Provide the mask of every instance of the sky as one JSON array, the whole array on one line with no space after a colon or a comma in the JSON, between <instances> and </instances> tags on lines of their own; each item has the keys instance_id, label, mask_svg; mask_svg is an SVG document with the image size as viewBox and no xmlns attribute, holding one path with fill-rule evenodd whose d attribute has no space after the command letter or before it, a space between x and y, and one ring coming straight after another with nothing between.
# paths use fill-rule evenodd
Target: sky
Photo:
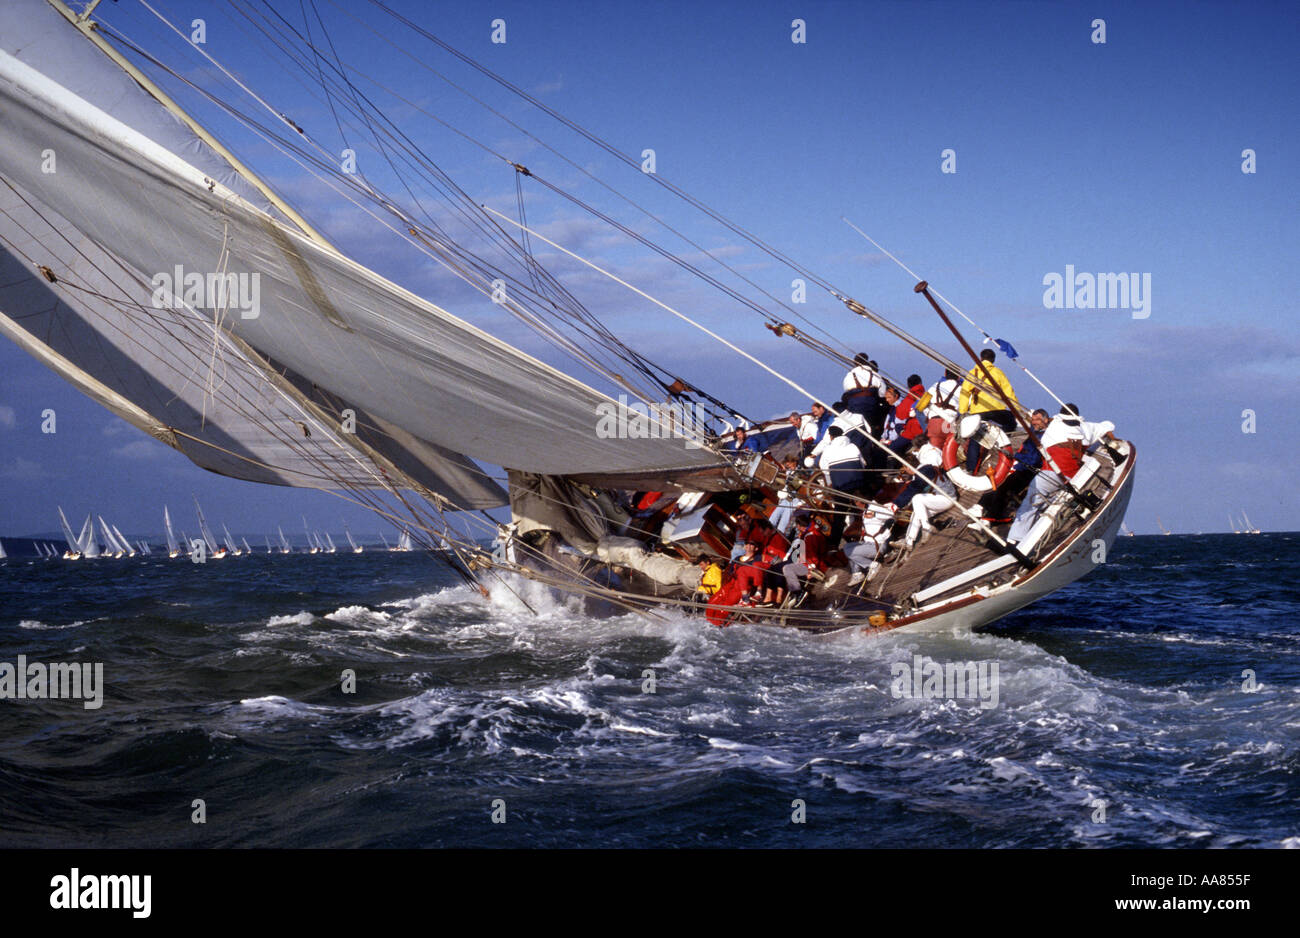
<instances>
[{"instance_id":1,"label":"sky","mask_svg":"<svg viewBox=\"0 0 1300 938\"><path fill-rule=\"evenodd\" d=\"M992 334L1015 345L1022 364L1091 419L1110 419L1137 448L1137 478L1127 524L1138 533L1220 531L1243 509L1262 530L1300 530L1300 507L1289 468L1300 458L1292 405L1297 396L1297 303L1291 279L1300 256L1298 8L1294 4L783 3L390 3L395 9L637 160L652 148L656 173L958 361L962 352L902 271L843 222L847 216ZM867 351L890 376L938 378L936 366L809 284L805 303L791 302L793 271L396 22L368 0L316 0L339 55L359 70L356 81L473 200L517 218L514 171L438 122L443 121L697 263L707 259L581 173L587 170L655 212L851 349ZM199 495L209 519L251 539L279 524L297 533L304 513L315 527L376 537L392 528L329 494L246 483L210 474L94 404L14 345L0 343L0 535L57 531L57 504L77 520L93 509L131 533L160 535L163 503L190 527L190 493ZM169 79L180 101L351 256L458 315L600 387L601 383L471 290L395 240L226 115ZM843 370L762 328L762 319L539 185L525 182L529 224L713 329L814 393L834 399ZM765 417L807 406L793 391L668 314L540 244L534 253L629 345L751 416ZM402 193L400 183L359 133L338 130L312 79L276 53L226 4L154 2L178 26L203 18L206 50L332 153L352 144L363 173L387 191ZM192 80L237 95L224 78L133 0L119 0L94 14ZM1146 309L1047 308L1044 278L1074 272L1135 274L1150 285ZM559 159L440 78L447 77L548 142L580 168ZM1057 407L1015 364L1000 360L1024 404ZM286 20L302 25L301 5L275 2ZM58 412L57 434L40 432L45 408ZM492 42L493 20L505 20L505 42ZM432 212L440 210L430 192L415 191ZM982 336L960 320L973 345Z\"/></svg>"}]
</instances>

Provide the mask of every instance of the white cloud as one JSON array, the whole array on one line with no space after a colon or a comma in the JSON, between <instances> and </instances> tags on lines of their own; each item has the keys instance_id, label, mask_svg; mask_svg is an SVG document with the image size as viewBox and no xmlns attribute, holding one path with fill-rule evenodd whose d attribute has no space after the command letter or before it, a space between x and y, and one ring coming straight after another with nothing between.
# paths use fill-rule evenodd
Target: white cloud
<instances>
[{"instance_id":1,"label":"white cloud","mask_svg":"<svg viewBox=\"0 0 1300 938\"><path fill-rule=\"evenodd\" d=\"M113 455L130 459L144 459L155 458L162 453L164 446L156 440L150 439L139 439L112 450Z\"/></svg>"},{"instance_id":2,"label":"white cloud","mask_svg":"<svg viewBox=\"0 0 1300 938\"><path fill-rule=\"evenodd\" d=\"M38 462L21 457L16 457L0 468L0 478L15 481L30 481L42 479L46 474Z\"/></svg>"}]
</instances>

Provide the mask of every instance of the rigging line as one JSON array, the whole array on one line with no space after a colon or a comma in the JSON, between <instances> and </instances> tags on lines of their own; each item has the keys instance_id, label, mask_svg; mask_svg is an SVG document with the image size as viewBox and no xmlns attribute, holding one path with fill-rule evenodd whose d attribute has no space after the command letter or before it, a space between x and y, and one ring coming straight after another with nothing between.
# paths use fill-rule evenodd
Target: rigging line
<instances>
[{"instance_id":1,"label":"rigging line","mask_svg":"<svg viewBox=\"0 0 1300 938\"><path fill-rule=\"evenodd\" d=\"M525 244L519 254L519 259L525 267L537 293L540 299L544 293L550 293L553 301L557 300L561 303L565 302L559 295L561 292L573 306L568 311L570 315L580 315L588 321L599 327L598 321L584 310L581 305L568 291L563 289L547 271L539 265L531 253L531 249ZM355 87L347 77L343 70L344 66L326 32L326 40L330 41L331 49L335 54L337 65L330 65L346 85L362 119L366 122L367 127L369 127L374 134L374 127L360 102L362 97ZM607 337L610 348L621 360L628 361L628 355L633 353L606 329L601 329L602 333ZM405 143L398 141L399 144L409 155L418 157L433 166L419 149L417 145L404 133L399 131ZM382 141L377 140L389 163L391 168L400 176L400 172L392 162L391 158L387 157L386 148L383 147ZM382 118L388 123L392 123L373 103L366 99L367 104L376 111L378 116ZM281 21L301 39L303 37L282 17L280 17ZM551 290L544 290L539 282L538 273L543 275L542 280L552 288ZM320 53L315 48L308 37L305 44L314 51L319 60ZM417 174L425 175L422 167L416 163L411 163L412 167L416 170ZM461 192L463 204L470 206L470 203L467 196L457 186L457 191ZM515 246L513 242L507 239L504 239L499 242L502 245L508 245L512 250ZM406 186L407 192L418 206L420 202L411 192L409 186ZM640 364L636 362L629 362L644 372L645 370L644 364ZM521 188L518 184L518 178L516 175L516 187L518 191ZM439 175L448 179L439 169ZM441 232L441 227L434 222L434 224ZM479 224L475 215L475 223ZM646 371L647 377L651 376ZM328 95L328 87L325 90ZM462 215L466 213L462 209ZM428 212L424 213L428 218ZM471 207L477 209L476 205ZM318 18L319 20L319 12L317 11ZM520 197L522 200L522 193Z\"/></svg>"},{"instance_id":2,"label":"rigging line","mask_svg":"<svg viewBox=\"0 0 1300 938\"><path fill-rule=\"evenodd\" d=\"M783 300L742 273L706 248L675 227L671 225L663 218L658 216L638 203L622 192L618 191L589 170L569 158L546 142L506 116L481 99L464 88L453 82L439 71L420 58L413 55L385 35L384 35L363 19L358 18L338 4L331 0L329 1L333 6L341 12L351 17L371 31L385 42L391 45L405 56L416 62L416 64L429 71L467 97L495 116L532 140L565 162L574 169L578 170L611 194L631 205L645 216L655 222L680 238L685 242L726 270L737 278L740 279L778 305L783 308L795 317L805 322L815 330L825 335L834 342L842 344L839 339L803 313L799 312ZM450 128L468 139L473 143L500 158L507 158L492 150L454 127ZM369 77L363 73L356 73L367 77L369 81L375 84L379 87L402 100L406 100L401 97L394 91L386 87L375 79ZM450 127L445 121L424 109L412 104L412 107L415 107L423 113L446 126ZM356 68L347 67L356 72Z\"/></svg>"},{"instance_id":3,"label":"rigging line","mask_svg":"<svg viewBox=\"0 0 1300 938\"><path fill-rule=\"evenodd\" d=\"M627 349L627 347L618 342L612 335L612 333L610 333L606 330L605 329L605 334L610 337L610 339L618 346L615 348L610 349L615 353L616 357L618 357L626 362L633 364L635 367L639 367L640 370L645 371L645 368L644 363L639 364L636 362L628 362L627 355L631 354L633 355L636 353L632 353L630 349ZM175 71L170 69L167 69L167 67L162 65L161 64L158 60L154 59L147 54L137 48L137 51L139 51L147 57L149 58L161 67L170 72L171 74L176 75ZM413 193L411 193L409 187L406 187L409 195L415 200L417 204L419 204L419 200L414 197ZM390 204L385 204L384 207L389 209L390 211L394 211L394 206ZM319 146L320 145L313 142L313 145L319 150L321 150L321 152L326 152ZM368 197L374 198L374 194L373 192L370 192L366 193ZM468 197L462 192L461 194L463 199L467 201ZM604 370L605 369L599 367L595 369L599 372L603 372ZM420 168L418 166L414 166L414 168L418 171L416 172L421 172ZM404 213L397 213L400 217L404 217ZM368 125L369 123L368 118L365 118L365 116L363 113L362 117L367 120ZM232 110L227 105L226 107L227 110ZM665 369L660 368L661 371L665 371L665 373L667 373ZM530 273L534 268L535 267L530 267ZM465 213L462 209L462 214L466 214L467 215L469 213ZM331 171L332 169L332 164L328 164L326 165L330 165ZM435 221L435 227L440 227L441 226L437 226L436 222ZM411 220L408 218L405 219L409 222ZM209 98L212 98L212 95L208 95ZM635 356L639 359L641 357L639 356ZM389 161L391 166L391 158ZM535 261L533 261L533 265L535 265ZM647 373L647 377L649 377L648 371ZM609 372L606 372L608 377ZM317 51L317 55L319 56L319 54ZM355 94L355 89L353 89L353 90ZM220 102L216 102L220 104L222 103ZM248 123L247 119L245 122ZM349 86L351 87L350 84L349 82ZM332 107L332 103L331 101L331 105ZM382 145L381 143L381 147L382 149ZM396 169L396 167L392 168ZM282 16L281 19L283 20ZM292 28L291 25L290 28ZM214 97L213 100L215 100ZM306 136L305 133L304 136Z\"/></svg>"},{"instance_id":4,"label":"rigging line","mask_svg":"<svg viewBox=\"0 0 1300 938\"><path fill-rule=\"evenodd\" d=\"M477 227L490 243L491 231L485 227L473 201L456 183L452 178L428 158L414 141L352 84L342 69L329 62L325 62L347 87L353 100L357 102L358 114L374 135L375 129L359 100L364 99L365 103L387 126L384 131L413 160L409 163L415 171L433 185L472 228ZM443 230L428 214L420 200L414 196L404 178L394 165L381 141L375 136L381 152L415 204L436 229ZM318 66L324 59L320 52L290 23L276 10L268 4L264 4L288 30L308 47L316 57ZM506 254L515 253L514 243L501 242L497 245L507 249ZM430 177L421 162L437 176L436 180ZM528 261L521 256L515 259L523 265Z\"/></svg>"},{"instance_id":5,"label":"rigging line","mask_svg":"<svg viewBox=\"0 0 1300 938\"><path fill-rule=\"evenodd\" d=\"M535 236L664 309L713 338L717 341L758 366L812 401L819 400L813 394L792 380L759 360L716 333L616 276L541 235L534 232ZM994 541L1006 547L1006 542L979 514L963 507L958 499L953 499L955 506L974 521ZM865 430L859 428L854 430L868 439L888 456L910 470L912 468L908 462ZM917 472L916 477L922 479L937 492L951 498L932 481ZM486 210L513 224L505 215L485 206ZM833 408L826 408L838 416ZM710 446L716 452L720 451Z\"/></svg>"},{"instance_id":6,"label":"rigging line","mask_svg":"<svg viewBox=\"0 0 1300 938\"><path fill-rule=\"evenodd\" d=\"M518 96L582 136L611 155L640 172L640 163L614 146L553 109L525 91L389 7L381 0L369 0L376 6L411 29ZM645 173L656 182L774 257L803 274L824 288L830 289L834 286L737 224L731 221L659 175Z\"/></svg>"},{"instance_id":7,"label":"rigging line","mask_svg":"<svg viewBox=\"0 0 1300 938\"><path fill-rule=\"evenodd\" d=\"M225 402L235 413L248 419L250 424L263 430L273 439L277 440L309 464L315 466L329 478L347 484L337 470L332 470L316 455L301 446L292 434L284 433L273 425L262 422L260 409L265 403L251 401L240 391L237 396L226 395ZM120 283L59 233L73 250L126 296L125 302L119 301L86 287L82 287L65 276L60 277L59 284L100 298L124 312L139 310L145 312L147 319L161 324L163 317L155 316L138 301L131 300ZM220 327L209 324L207 320L186 304L184 308L193 315L193 322L167 318L167 322L187 332L196 332L198 324L213 330L214 336L221 334L222 340L231 346L230 350L243 358L255 372L265 375L270 370L256 363L248 352L233 345L234 340L224 335ZM303 408L301 404L272 383L281 398L292 407L292 411L309 420L331 439L336 448L364 470L369 468L347 447L341 446L331 427ZM261 467L309 478L301 469L258 463ZM124 268L123 272L143 290L144 283ZM237 404L245 400L251 409L242 411ZM177 337L172 331L163 330L168 339ZM178 365L172 365L179 376L185 373ZM185 346L182 340L182 347L197 353L198 347ZM173 427L161 425L173 433L182 432ZM105 320L110 327L122 331L119 327ZM48 224L39 211L33 208L34 212ZM123 332L128 340L133 341L135 337ZM367 453L367 460L373 464L373 456ZM371 478L379 477L370 469ZM110 254L111 258L121 266L120 262ZM150 352L161 362L156 352Z\"/></svg>"},{"instance_id":8,"label":"rigging line","mask_svg":"<svg viewBox=\"0 0 1300 938\"><path fill-rule=\"evenodd\" d=\"M198 88L179 75L157 60L149 56L137 47L136 47L123 37L120 40L129 45L142 55L154 62L154 63L179 79L186 82L212 100L216 103L237 116L253 129L263 134L266 139L278 148L280 148L277 141L282 141L282 139L266 130L263 126L247 118L246 115L242 115L230 107L202 89ZM298 153L299 153L302 158L319 166L328 167L333 173L332 164L323 164L306 155L300 148L296 147L285 141L285 147ZM349 200L364 210L382 224L384 224L392 230L397 231L391 225L386 223L372 212L366 209L354 200L349 198ZM404 216L394 211L394 206L387 204L383 204L382 206L390 211L390 213L397 214L399 218ZM464 279L463 275L447 264L439 258L435 257L435 260L438 260L446 266L454 273L458 273ZM350 180L347 180L347 184L352 187L357 188L355 183ZM321 177L319 173L312 173L319 178L328 183L328 181ZM368 198L374 200L373 194L365 193ZM335 191L339 191L337 187L331 186ZM347 198L346 193L340 192L342 194ZM480 287L480 292L484 292L486 295L486 291L482 291ZM339 176L338 172L333 175ZM309 171L311 171L310 167L307 167ZM405 219L409 223L410 219ZM399 236L402 233L398 232ZM281 152L284 152L283 148ZM600 372L600 369L596 370ZM409 240L409 238L405 240Z\"/></svg>"},{"instance_id":9,"label":"rigging line","mask_svg":"<svg viewBox=\"0 0 1300 938\"><path fill-rule=\"evenodd\" d=\"M253 122L244 115L240 114L228 105L223 102L221 102L213 96L202 89L195 88L203 93L216 103L242 120L247 124L254 129L264 133L273 144L275 140L284 140L268 132L262 125L258 125L257 122ZM415 223L413 219L411 219L404 213L396 211L395 206L388 201L378 203L384 208L404 221L409 225L414 225ZM342 180L343 176L333 169L332 163L325 163L318 161L312 159L303 154L303 159L308 159L315 163L322 168L328 168L331 173ZM358 186L354 181L347 179L346 181L349 186L357 189L363 193L368 198L375 200L374 192L368 192ZM620 344L618 348L611 349L615 354L618 357L622 360L627 361L625 354L631 352ZM596 371L603 374L607 377L617 380L612 371L609 370L607 366L594 367ZM153 62L170 73L184 81L186 81L174 71L168 68L157 60L150 58ZM285 145L301 154L301 150L286 142ZM139 52L149 58L148 54L137 48ZM494 269L493 272L502 273L506 273L503 271L499 271ZM371 217L376 217L373 212L367 212L373 216ZM459 275L465 280L463 273ZM651 399L649 396L646 396L647 401ZM590 367L592 367L589 362L585 362ZM486 291L480 290L480 292L484 292L486 296ZM393 228L389 224L387 227ZM445 262L443 266L448 266ZM317 144L317 149L321 149L320 148ZM356 204L355 200L349 200L352 201ZM465 254L462 250L461 255ZM458 272L453 269L453 272ZM193 87L192 83L189 84ZM274 140L270 138L274 137ZM514 279L512 276L512 282ZM581 358L584 356L578 356Z\"/></svg>"},{"instance_id":10,"label":"rigging line","mask_svg":"<svg viewBox=\"0 0 1300 938\"><path fill-rule=\"evenodd\" d=\"M247 124L260 132L269 139L273 138L277 139L281 139L260 125L235 110L225 103L220 101L213 96L202 89L199 89L190 82L182 78L173 70L168 68L156 59L137 47L123 36L121 40L137 49L135 50L152 61L157 65L183 81L191 85L220 106L234 114ZM294 147L292 144L286 143L286 146L301 153L300 148ZM390 205L384 205L390 212L394 210L394 206ZM366 193L367 196L373 199L374 197L372 193ZM318 144L313 144L317 149L321 149ZM325 164L330 166L331 171L333 171L332 164ZM355 186L350 180L349 184Z\"/></svg>"},{"instance_id":11,"label":"rigging line","mask_svg":"<svg viewBox=\"0 0 1300 938\"><path fill-rule=\"evenodd\" d=\"M923 279L851 221L842 216L842 220L856 231L907 273L913 277L916 282ZM930 289L932 294L956 312L985 337L985 344L994 340L992 336L936 289ZM1065 408L1065 402L1015 357L1011 358L1019 367L1060 405Z\"/></svg>"}]
</instances>

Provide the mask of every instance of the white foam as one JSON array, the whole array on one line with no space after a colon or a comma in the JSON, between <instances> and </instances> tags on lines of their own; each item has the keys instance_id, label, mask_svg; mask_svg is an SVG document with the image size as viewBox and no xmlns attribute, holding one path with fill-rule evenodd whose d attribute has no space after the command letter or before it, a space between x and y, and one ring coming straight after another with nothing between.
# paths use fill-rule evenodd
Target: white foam
<instances>
[{"instance_id":1,"label":"white foam","mask_svg":"<svg viewBox=\"0 0 1300 938\"><path fill-rule=\"evenodd\" d=\"M288 625L311 625L316 619L310 612L302 611L293 615L273 616L268 619L266 626L273 627Z\"/></svg>"}]
</instances>

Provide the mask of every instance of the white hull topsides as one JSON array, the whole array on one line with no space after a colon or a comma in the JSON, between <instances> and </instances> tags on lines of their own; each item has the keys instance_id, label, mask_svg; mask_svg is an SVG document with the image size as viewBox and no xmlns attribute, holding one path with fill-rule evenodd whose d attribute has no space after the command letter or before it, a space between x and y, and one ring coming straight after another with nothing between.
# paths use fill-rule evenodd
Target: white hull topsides
<instances>
[{"instance_id":1,"label":"white hull topsides","mask_svg":"<svg viewBox=\"0 0 1300 938\"><path fill-rule=\"evenodd\" d=\"M932 609L922 610L907 619L889 623L889 627L912 632L962 632L982 628L1085 576L1100 564L1093 558L1107 556L1120 530L1132 491L1133 471L1136 456L1135 449L1129 443L1129 456L1122 466L1119 478L1106 499L1076 532L1040 561L1036 567L1003 586L991 588L975 587L966 596L950 599ZM1104 550L1099 550L1098 540L1104 543Z\"/></svg>"}]
</instances>

